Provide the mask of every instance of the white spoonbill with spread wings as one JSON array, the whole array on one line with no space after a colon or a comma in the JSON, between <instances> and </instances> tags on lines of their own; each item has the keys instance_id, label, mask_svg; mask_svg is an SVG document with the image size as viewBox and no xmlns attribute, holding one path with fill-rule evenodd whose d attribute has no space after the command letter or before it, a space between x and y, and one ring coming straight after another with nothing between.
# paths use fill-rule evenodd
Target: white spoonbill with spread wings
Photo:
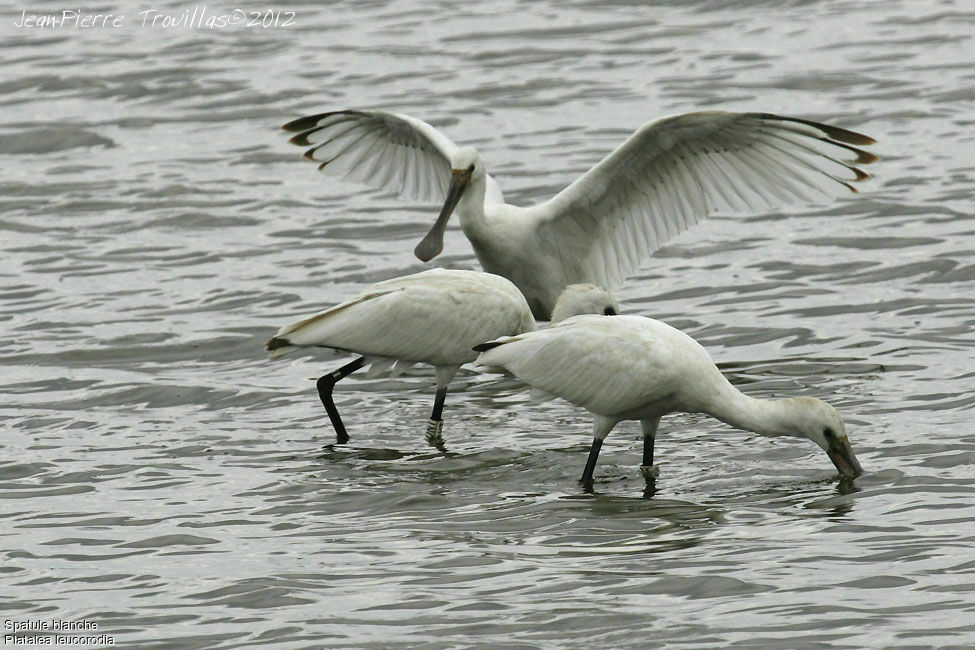
<instances>
[{"instance_id":1,"label":"white spoonbill with spread wings","mask_svg":"<svg viewBox=\"0 0 975 650\"><path fill-rule=\"evenodd\" d=\"M475 148L458 146L430 124L406 115L380 111L344 110L303 117L285 124L283 129L297 133L290 142L308 148L305 155L324 172L424 200L445 202L434 226L414 251L425 262L442 252L444 228L454 209L460 214L460 224L484 270L509 278L523 293L537 319L547 320L561 291L570 284L591 283L611 289L636 270L644 259L668 240L715 211L755 211L800 201L816 202L849 190L868 175L854 165L875 162L876 156L857 147L874 143L873 139L856 132L808 120L765 113L698 112L666 117L645 124L589 171L551 199L526 208L508 204Z\"/></svg>"},{"instance_id":2,"label":"white spoonbill with spread wings","mask_svg":"<svg viewBox=\"0 0 975 650\"><path fill-rule=\"evenodd\" d=\"M356 297L315 315L280 329L265 345L271 357L276 357L294 347L326 347L361 355L346 365L319 378L317 385L320 398L332 423L338 443L346 443L349 438L332 396L335 383L371 362L388 363L392 361L429 364L435 366L437 391L426 437L432 445L442 448L442 412L448 385L462 365L475 359L474 345L500 337L535 330L535 321L524 297L511 282L500 276L476 271L432 269L426 271L377 283ZM590 286L568 287L556 305L564 317L585 313L614 314L619 310L615 300L604 291Z\"/></svg>"},{"instance_id":3,"label":"white spoonbill with spread wings","mask_svg":"<svg viewBox=\"0 0 975 650\"><path fill-rule=\"evenodd\" d=\"M705 413L739 429L752 431L764 436L790 436L810 439L824 449L842 477L852 478L863 472L854 454L843 423L836 411L826 403L806 396L774 400L757 399L744 395L722 375L705 349L690 336L662 322L639 316L612 317L581 315L548 328L475 346L481 353L475 366L504 368L529 385L580 406L594 414L593 442L581 481L587 490L592 490L593 473L603 440L621 420L640 420L643 432L643 471L648 480L656 476L653 455L654 441L661 416L673 412Z\"/></svg>"}]
</instances>

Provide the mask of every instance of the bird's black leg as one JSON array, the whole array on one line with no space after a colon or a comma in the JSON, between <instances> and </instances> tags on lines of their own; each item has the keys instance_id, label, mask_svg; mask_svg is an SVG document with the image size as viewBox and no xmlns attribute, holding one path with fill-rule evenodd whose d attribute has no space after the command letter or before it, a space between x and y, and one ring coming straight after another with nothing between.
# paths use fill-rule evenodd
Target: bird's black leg
<instances>
[{"instance_id":1,"label":"bird's black leg","mask_svg":"<svg viewBox=\"0 0 975 650\"><path fill-rule=\"evenodd\" d=\"M341 444L349 442L349 438L332 397L332 393L335 385L338 381L359 369L365 364L365 357L360 357L334 371L319 378L317 382L317 386L320 398L335 430L337 442Z\"/></svg>"},{"instance_id":2,"label":"bird's black leg","mask_svg":"<svg viewBox=\"0 0 975 650\"><path fill-rule=\"evenodd\" d=\"M654 465L653 461L655 437L659 423L659 418L654 419L641 420L641 426L643 433L643 451L641 471L646 481L649 483L655 480L659 474L659 468Z\"/></svg>"},{"instance_id":3,"label":"bird's black leg","mask_svg":"<svg viewBox=\"0 0 975 650\"><path fill-rule=\"evenodd\" d=\"M654 444L655 440L653 436L643 436L643 457L642 462L643 466L653 466L653 458Z\"/></svg>"},{"instance_id":4,"label":"bird's black leg","mask_svg":"<svg viewBox=\"0 0 975 650\"><path fill-rule=\"evenodd\" d=\"M603 443L603 439L599 438L594 438L587 461L581 481L586 492L593 492L593 474L601 447Z\"/></svg>"},{"instance_id":5,"label":"bird's black leg","mask_svg":"<svg viewBox=\"0 0 975 650\"><path fill-rule=\"evenodd\" d=\"M443 451L445 442L441 434L442 430L442 413L448 386L439 387L436 393L433 409L428 425L426 433L426 439L429 444Z\"/></svg>"}]
</instances>

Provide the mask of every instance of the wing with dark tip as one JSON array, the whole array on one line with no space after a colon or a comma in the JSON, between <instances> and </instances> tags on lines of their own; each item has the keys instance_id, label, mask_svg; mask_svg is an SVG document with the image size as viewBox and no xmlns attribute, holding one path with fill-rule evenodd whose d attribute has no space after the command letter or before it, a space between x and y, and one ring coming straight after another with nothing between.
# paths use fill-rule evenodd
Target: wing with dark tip
<instances>
[{"instance_id":1,"label":"wing with dark tip","mask_svg":"<svg viewBox=\"0 0 975 650\"><path fill-rule=\"evenodd\" d=\"M802 119L763 113L734 113L713 111L683 114L649 122L583 176L547 202L531 208L535 220L538 245L568 266L566 276L612 287L637 269L644 258L682 231L716 211L755 211L797 202L819 202L856 189L853 184L869 176L856 166L871 163L878 157L859 147L875 143L872 138L846 129Z\"/></svg>"},{"instance_id":2,"label":"wing with dark tip","mask_svg":"<svg viewBox=\"0 0 975 650\"><path fill-rule=\"evenodd\" d=\"M319 164L319 169L326 174L344 177L371 187L427 201L443 201L450 177L450 157L458 148L453 142L434 127L423 121L406 115L375 111L343 110L308 116L288 122L282 129L298 133L289 140L294 144L307 148L305 157Z\"/></svg>"}]
</instances>

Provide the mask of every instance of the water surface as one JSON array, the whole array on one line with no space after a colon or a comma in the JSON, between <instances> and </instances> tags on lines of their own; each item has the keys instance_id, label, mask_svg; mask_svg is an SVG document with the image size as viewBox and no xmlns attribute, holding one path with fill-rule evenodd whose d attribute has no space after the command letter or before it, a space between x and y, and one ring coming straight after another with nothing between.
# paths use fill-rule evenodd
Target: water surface
<instances>
[{"instance_id":1,"label":"water surface","mask_svg":"<svg viewBox=\"0 0 975 650\"><path fill-rule=\"evenodd\" d=\"M972 426L975 330L975 176L973 14L965 2L687 2L464 3L411 1L296 5L291 27L213 29L140 27L138 10L184 14L193 5L101 9L129 15L121 28L16 29L23 7L1 14L0 237L0 368L0 543L3 621L88 620L121 645L146 648L489 647L967 647L975 644L975 430ZM318 175L278 127L301 114L346 107L377 107L414 114L478 149L513 203L531 204L560 190L651 117L700 109L766 110L834 123L875 136L882 159L859 195L828 205L711 218L668 244L617 291L625 311L661 318L697 337L743 391L763 397L803 394L828 400L843 414L866 475L844 490L824 455L804 441L767 440L694 415L665 417L656 451L662 472L655 495L644 495L635 422L618 426L602 450L594 496L577 486L589 441L590 417L562 401L535 405L512 381L463 370L447 400L447 455L425 446L422 433L433 393L433 371L417 369L400 378L346 379L336 393L353 441L336 447L310 380L339 362L314 353L269 363L261 344L278 326L348 297L371 282L424 269L411 253L439 206L400 200ZM451 268L479 268L456 223L437 262Z\"/></svg>"}]
</instances>

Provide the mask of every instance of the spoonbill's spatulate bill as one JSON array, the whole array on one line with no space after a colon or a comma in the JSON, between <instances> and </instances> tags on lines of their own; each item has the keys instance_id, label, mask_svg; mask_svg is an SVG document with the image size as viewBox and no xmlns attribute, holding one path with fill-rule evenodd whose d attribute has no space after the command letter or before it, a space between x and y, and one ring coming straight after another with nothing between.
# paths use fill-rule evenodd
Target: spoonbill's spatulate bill
<instances>
[{"instance_id":1,"label":"spoonbill's spatulate bill","mask_svg":"<svg viewBox=\"0 0 975 650\"><path fill-rule=\"evenodd\" d=\"M568 319L548 329L502 338L475 347L482 352L475 365L503 368L531 386L563 398L594 413L593 442L581 482L591 491L594 468L604 439L620 420L640 420L643 432L643 469L648 478L655 476L653 462L654 441L661 416L673 412L706 413L734 427L767 436L791 436L811 439L824 450L843 477L856 477L863 471L853 452L842 420L832 407L818 399L803 397L769 400L750 398L733 387L717 368L706 350L688 335L662 322L639 316L582 316Z\"/></svg>"},{"instance_id":2,"label":"spoonbill's spatulate bill","mask_svg":"<svg viewBox=\"0 0 975 650\"><path fill-rule=\"evenodd\" d=\"M462 364L475 360L473 345L502 336L535 330L535 321L523 296L511 282L499 276L475 271L432 269L423 272L377 283L358 296L311 317L283 328L265 344L268 351L274 357L293 347L327 347L362 355L337 370L322 376L318 381L319 395L335 430L338 442L343 443L349 439L332 397L336 382L374 360L392 360L433 365L436 371L437 391L432 414L427 429L427 440L442 448L442 412L448 385ZM558 301L559 311L566 316L584 313L606 313L619 311L616 302L606 292L591 286L569 287Z\"/></svg>"},{"instance_id":3,"label":"spoonbill's spatulate bill","mask_svg":"<svg viewBox=\"0 0 975 650\"><path fill-rule=\"evenodd\" d=\"M872 138L852 131L807 120L764 113L699 112L667 117L645 124L603 160L552 199L526 208L505 203L501 191L474 148L458 146L430 124L409 116L379 111L341 110L304 117L285 124L283 128L297 133L290 142L308 148L304 156L318 163L322 171L425 200L445 202L433 228L414 251L425 262L441 252L445 226L453 211L459 212L461 226L484 270L509 278L523 292L537 319L548 320L558 295L567 285L585 282L611 288L635 271L646 257L670 239L714 211L755 211L790 203L820 201L854 189L853 184L869 176L854 165L875 162L876 156L858 147L875 142Z\"/></svg>"}]
</instances>

